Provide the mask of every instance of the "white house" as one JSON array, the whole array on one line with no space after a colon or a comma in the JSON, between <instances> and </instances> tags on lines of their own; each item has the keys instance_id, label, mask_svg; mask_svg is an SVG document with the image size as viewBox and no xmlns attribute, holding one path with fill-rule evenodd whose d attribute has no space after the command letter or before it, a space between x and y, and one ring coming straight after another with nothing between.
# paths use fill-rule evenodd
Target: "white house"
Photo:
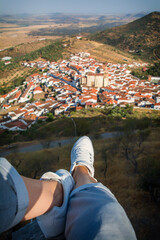
<instances>
[{"instance_id":1,"label":"white house","mask_svg":"<svg viewBox=\"0 0 160 240\"><path fill-rule=\"evenodd\" d=\"M43 92L43 91L41 87L39 86L37 86L33 91L34 96L36 94L38 94Z\"/></svg>"},{"instance_id":2,"label":"white house","mask_svg":"<svg viewBox=\"0 0 160 240\"><path fill-rule=\"evenodd\" d=\"M155 103L154 106L155 111L156 110L160 110L160 101L159 103Z\"/></svg>"},{"instance_id":3,"label":"white house","mask_svg":"<svg viewBox=\"0 0 160 240\"><path fill-rule=\"evenodd\" d=\"M156 98L156 103L160 103L160 96L159 96L157 97Z\"/></svg>"}]
</instances>

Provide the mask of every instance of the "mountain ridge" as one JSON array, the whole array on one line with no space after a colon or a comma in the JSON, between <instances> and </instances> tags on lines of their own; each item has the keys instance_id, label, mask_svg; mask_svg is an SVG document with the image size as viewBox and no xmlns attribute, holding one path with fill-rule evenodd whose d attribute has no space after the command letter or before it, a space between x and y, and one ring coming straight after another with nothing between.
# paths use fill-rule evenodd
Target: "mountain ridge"
<instances>
[{"instance_id":1,"label":"mountain ridge","mask_svg":"<svg viewBox=\"0 0 160 240\"><path fill-rule=\"evenodd\" d=\"M123 50L132 52L147 58L148 57L155 60L159 59L160 55L160 46L159 41L160 35L159 31L160 27L160 12L153 12L149 14L130 23L117 27L113 27L113 28L98 32L92 35L91 34L91 39L100 42L108 44L119 48Z\"/></svg>"}]
</instances>

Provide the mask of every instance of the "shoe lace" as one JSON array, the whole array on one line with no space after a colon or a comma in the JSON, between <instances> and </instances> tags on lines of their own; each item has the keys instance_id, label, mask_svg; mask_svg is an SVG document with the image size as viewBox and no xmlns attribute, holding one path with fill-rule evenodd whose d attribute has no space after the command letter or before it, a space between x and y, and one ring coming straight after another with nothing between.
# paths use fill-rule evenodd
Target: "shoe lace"
<instances>
[{"instance_id":1,"label":"shoe lace","mask_svg":"<svg viewBox=\"0 0 160 240\"><path fill-rule=\"evenodd\" d=\"M79 147L79 148L76 149L75 153L76 157L80 156L80 154L82 159L90 157L89 158L90 162L94 161L93 160L93 155L89 152L85 150L87 149L83 149Z\"/></svg>"}]
</instances>

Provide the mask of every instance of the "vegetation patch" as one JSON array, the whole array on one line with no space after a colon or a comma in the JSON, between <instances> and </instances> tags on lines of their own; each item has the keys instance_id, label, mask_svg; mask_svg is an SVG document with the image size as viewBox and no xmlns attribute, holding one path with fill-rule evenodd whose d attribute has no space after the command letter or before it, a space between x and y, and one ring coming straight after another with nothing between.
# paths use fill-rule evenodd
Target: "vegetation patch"
<instances>
[{"instance_id":1,"label":"vegetation patch","mask_svg":"<svg viewBox=\"0 0 160 240\"><path fill-rule=\"evenodd\" d=\"M17 56L13 57L10 64L6 65L1 60L0 65L0 71L1 79L0 77L1 83L0 94L5 94L16 86L18 86L22 84L25 79L26 78L37 71L39 70L37 69L29 69L24 68L21 64L22 61L28 61L35 60L39 58L42 58L46 60L52 61L56 61L62 58L63 58L63 47L62 42L58 41L56 41L46 46L34 51L30 52L26 54L17 54Z\"/></svg>"},{"instance_id":2,"label":"vegetation patch","mask_svg":"<svg viewBox=\"0 0 160 240\"><path fill-rule=\"evenodd\" d=\"M154 127L158 127L160 123L160 115L159 111L133 111L133 108L127 105L126 108L117 107L113 109L112 107L108 107L105 109L87 109L80 111L71 113L70 117L63 115L57 118L49 114L49 122L45 122L39 121L26 131L22 132L12 132L6 131L1 134L0 143L1 146L17 142L25 142L35 140L43 140L50 141L58 138L79 136L87 135L91 135L99 137L101 133L116 131L117 132L121 132L125 129L131 127L133 131L136 130L142 130L149 129Z\"/></svg>"},{"instance_id":3,"label":"vegetation patch","mask_svg":"<svg viewBox=\"0 0 160 240\"><path fill-rule=\"evenodd\" d=\"M53 43L37 50L33 51L29 53L18 57L18 56L14 58L15 63L16 62L23 61L31 61L36 59L40 57L50 61L56 61L64 56L62 56L63 48L62 43L59 41L57 41Z\"/></svg>"},{"instance_id":4,"label":"vegetation patch","mask_svg":"<svg viewBox=\"0 0 160 240\"><path fill-rule=\"evenodd\" d=\"M155 128L145 137L141 147L143 150L137 158L138 167L136 173L134 170L134 166L125 157L121 141L117 138L103 139L93 139L93 143L95 154L95 176L97 180L101 182L106 186L110 188L127 213L133 225L138 239L158 239L159 219L160 214L159 203L159 196L160 188L158 175L160 170L160 166L159 162L160 152L158 145L160 144L159 139L159 128ZM7 157L20 173L28 177L39 179L44 172L49 171L56 171L61 168L69 170L70 168L70 154L72 146L71 144L65 146L61 146L54 148L48 148L45 144L43 150L35 152L19 153L15 150L12 154ZM130 148L134 148L137 153L139 147L132 146L133 140L132 138L127 138L127 135L123 135L122 138L130 144ZM134 137L134 142L138 143L139 139L138 135Z\"/></svg>"},{"instance_id":5,"label":"vegetation patch","mask_svg":"<svg viewBox=\"0 0 160 240\"><path fill-rule=\"evenodd\" d=\"M160 13L158 12L153 12L143 17L128 24L119 27L115 27L107 30L96 33L91 36L91 39L97 41L114 46L115 46L120 49L132 52L135 57L137 56L145 60L155 60L159 59L160 55L159 34L160 23L159 19Z\"/></svg>"},{"instance_id":6,"label":"vegetation patch","mask_svg":"<svg viewBox=\"0 0 160 240\"><path fill-rule=\"evenodd\" d=\"M160 61L153 64L153 65L149 67L145 72L143 69L144 68L135 69L137 70L132 70L131 74L135 76L140 79L148 79L148 75L154 76L156 77L160 76Z\"/></svg>"}]
</instances>

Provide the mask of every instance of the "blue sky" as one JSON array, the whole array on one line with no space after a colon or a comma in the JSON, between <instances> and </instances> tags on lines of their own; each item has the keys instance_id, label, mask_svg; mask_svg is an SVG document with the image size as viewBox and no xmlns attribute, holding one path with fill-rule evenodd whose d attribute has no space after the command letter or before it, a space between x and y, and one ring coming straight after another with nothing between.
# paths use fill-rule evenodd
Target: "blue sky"
<instances>
[{"instance_id":1,"label":"blue sky","mask_svg":"<svg viewBox=\"0 0 160 240\"><path fill-rule=\"evenodd\" d=\"M146 12L146 13L154 11L160 11L160 0L0 0L0 14L4 14L27 13L32 13L41 14L58 12L71 13L82 13L86 14L88 13L93 14L97 13L98 14L112 14L129 13L133 13Z\"/></svg>"}]
</instances>

